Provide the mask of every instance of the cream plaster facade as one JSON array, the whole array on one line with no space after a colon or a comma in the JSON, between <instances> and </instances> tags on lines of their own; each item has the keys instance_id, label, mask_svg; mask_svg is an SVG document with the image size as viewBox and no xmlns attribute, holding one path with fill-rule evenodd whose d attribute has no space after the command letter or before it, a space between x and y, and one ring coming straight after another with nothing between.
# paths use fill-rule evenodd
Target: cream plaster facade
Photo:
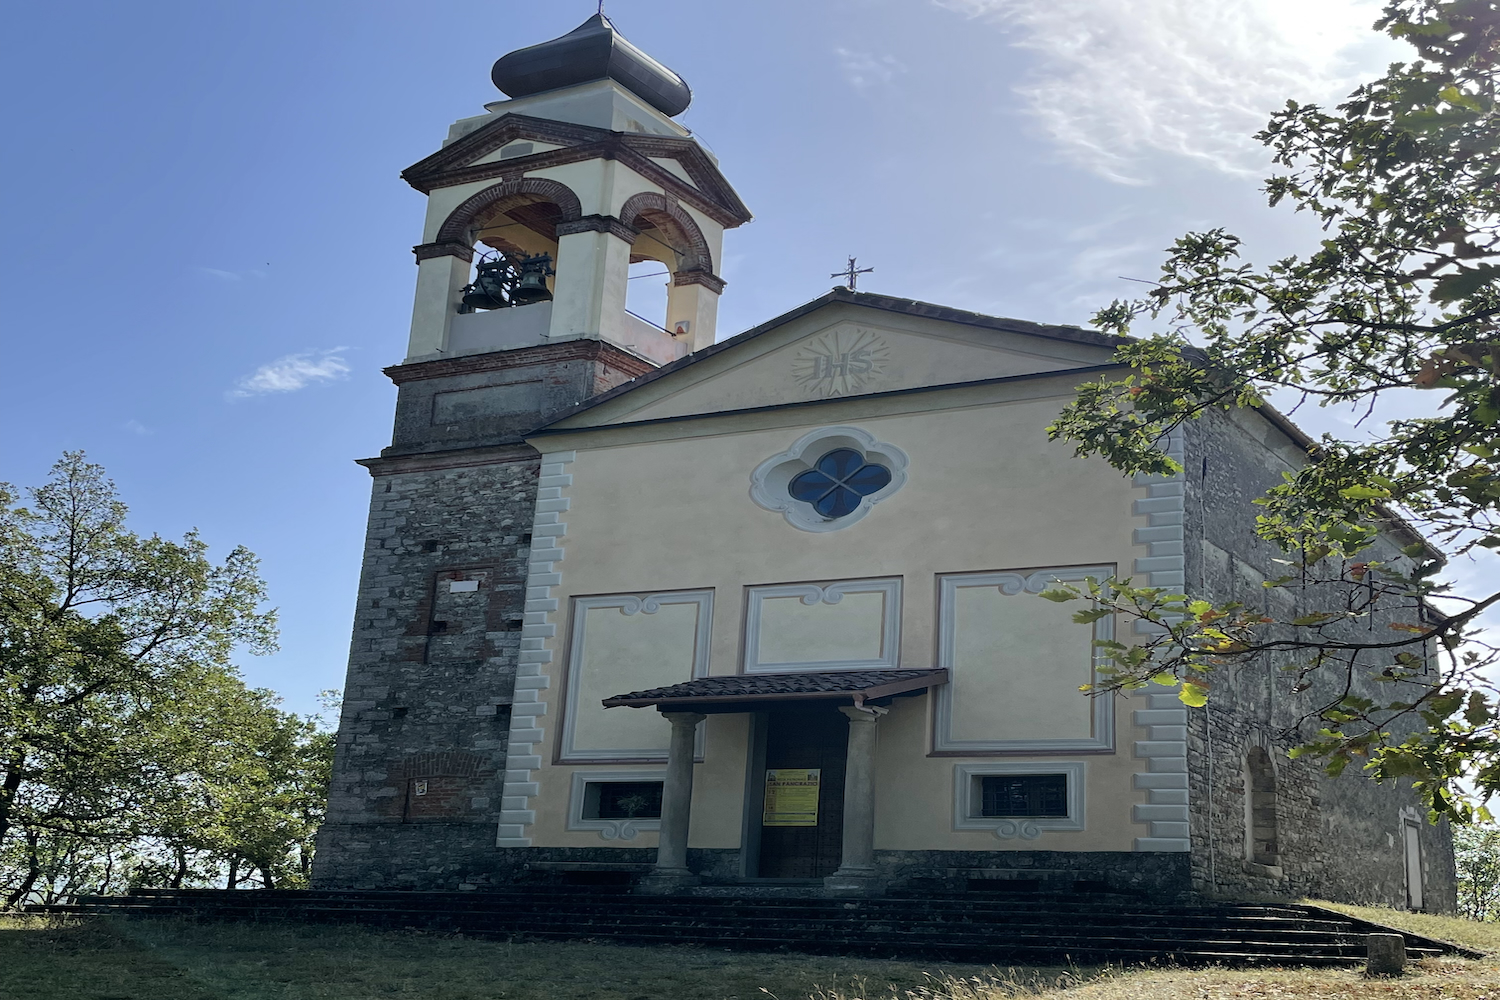
<instances>
[{"instance_id":1,"label":"cream plaster facade","mask_svg":"<svg viewBox=\"0 0 1500 1000\"><path fill-rule=\"evenodd\" d=\"M547 682L538 715L540 768L527 776L537 791L511 819L528 816L522 839L531 847L598 847L600 835L566 829L573 771L608 772L606 759L564 762L563 722L637 746L645 726L654 726L660 754L617 765L622 769L664 761L668 725L649 709L599 707L601 696L692 679L691 630L661 631L644 657L609 638L596 648L593 601L601 596L709 592L714 595L706 674L745 673L747 612L757 588L836 581L900 581L897 667L932 667L938 662L940 583L951 574L1028 573L1047 567L1129 568L1148 551L1134 538L1141 488L1100 461L1078 460L1067 446L1047 442L1044 428L1069 398L1077 375L1037 376L1043 366L1071 371L1100 362L1099 347L1044 342L1019 334L999 337L921 318L895 317L873 324L867 310L837 304L563 420L533 442L541 451L571 453L553 598L556 612L537 616L532 635ZM1103 752L935 754L933 697L895 698L879 726L875 843L883 851L993 851L1007 847L991 829L955 829L955 773L962 764L1083 762L1086 820L1080 830L1042 830L1024 843L1028 850L1133 851L1149 831L1133 812L1150 794L1132 780L1144 765L1132 750L1151 733L1133 722L1139 699L1113 698L1112 748ZM1092 628L1071 623L1069 610L1034 595L960 588L957 656L955 725L959 738L1090 738L1098 727L1091 699L1077 690L1090 679ZM902 449L910 458L907 484L856 525L826 534L801 532L748 498L750 471L803 435L829 425L852 425ZM745 818L750 716L716 713L701 724L703 753L693 780L691 847L739 849ZM886 601L866 592L829 607L786 597L760 620L777 631L760 656L788 657L796 645L809 662L879 656ZM893 360L860 394L823 399L815 406L774 406L808 401L793 361L807 342L855 328L881 331ZM892 388L972 383L934 392L882 394ZM569 665L588 664L585 686L566 676ZM657 834L643 830L630 846L653 847ZM581 651L580 621L590 632Z\"/></svg>"}]
</instances>

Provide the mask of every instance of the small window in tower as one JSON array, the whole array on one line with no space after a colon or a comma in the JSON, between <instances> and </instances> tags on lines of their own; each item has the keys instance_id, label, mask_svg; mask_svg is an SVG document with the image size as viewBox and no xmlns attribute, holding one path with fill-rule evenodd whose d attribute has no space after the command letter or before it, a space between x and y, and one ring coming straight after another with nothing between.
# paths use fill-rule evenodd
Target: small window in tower
<instances>
[{"instance_id":1,"label":"small window in tower","mask_svg":"<svg viewBox=\"0 0 1500 1000\"><path fill-rule=\"evenodd\" d=\"M1036 774L1032 775L989 775L981 777L981 817L1066 817L1068 813L1067 774Z\"/></svg>"},{"instance_id":2,"label":"small window in tower","mask_svg":"<svg viewBox=\"0 0 1500 1000\"><path fill-rule=\"evenodd\" d=\"M508 159L528 155L532 153L534 149L534 144L529 142L514 142L501 149L501 159Z\"/></svg>"},{"instance_id":3,"label":"small window in tower","mask_svg":"<svg viewBox=\"0 0 1500 1000\"><path fill-rule=\"evenodd\" d=\"M582 818L586 820L650 819L657 819L661 816L662 793L663 783L652 781L627 781L623 782L588 782L585 791Z\"/></svg>"}]
</instances>

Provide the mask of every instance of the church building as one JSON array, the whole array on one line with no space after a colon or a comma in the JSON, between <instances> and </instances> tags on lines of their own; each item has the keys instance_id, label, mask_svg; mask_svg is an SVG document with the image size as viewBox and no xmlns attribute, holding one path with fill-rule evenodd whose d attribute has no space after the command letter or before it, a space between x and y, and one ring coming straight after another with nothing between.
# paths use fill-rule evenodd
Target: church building
<instances>
[{"instance_id":1,"label":"church building","mask_svg":"<svg viewBox=\"0 0 1500 1000\"><path fill-rule=\"evenodd\" d=\"M502 56L492 78L506 98L451 126L446 143L402 175L428 199L407 357L385 372L399 388L392 445L366 465L374 489L328 818L320 834L313 879L319 887L474 889L520 882L610 882L660 894L734 885L857 897L896 887L951 891L1134 893L1163 899L1306 895L1440 910L1455 905L1448 829L1426 823L1410 790L1288 759L1288 726L1319 692L1289 693L1272 670L1226 678L1205 709L1187 709L1170 689L1090 696L1097 640L1133 638L1128 622L1073 623L1074 609L1036 596L1055 582L1116 577L1264 604L1276 554L1255 536L1253 498L1307 459L1307 438L1270 409L1208 415L1172 436L1183 475L1134 479L1047 439L1045 429L1081 383L1117 371L1114 338L855 290L845 286L723 339L716 327L725 234L751 218L714 156L675 120L692 98L680 76L632 45L600 14L567 35ZM642 318L625 309L630 264L656 260L671 276L665 315ZM1383 541L1393 559L1413 539L1394 523Z\"/></svg>"}]
</instances>

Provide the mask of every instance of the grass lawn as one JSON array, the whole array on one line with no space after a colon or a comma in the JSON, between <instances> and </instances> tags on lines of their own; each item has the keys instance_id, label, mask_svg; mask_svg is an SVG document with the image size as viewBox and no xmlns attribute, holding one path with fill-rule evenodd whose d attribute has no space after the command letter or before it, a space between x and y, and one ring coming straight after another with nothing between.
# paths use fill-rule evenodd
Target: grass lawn
<instances>
[{"instance_id":1,"label":"grass lawn","mask_svg":"<svg viewBox=\"0 0 1500 1000\"><path fill-rule=\"evenodd\" d=\"M652 949L584 943L509 943L412 932L386 932L354 926L97 919L53 921L0 916L0 1000L365 1000L370 997L427 1000L765 1000L803 1000L819 992L828 997L903 997L945 975L987 975L980 967L780 954L741 953L689 947ZM1066 969L1017 972L1017 979L1044 987L1070 976Z\"/></svg>"},{"instance_id":2,"label":"grass lawn","mask_svg":"<svg viewBox=\"0 0 1500 1000\"><path fill-rule=\"evenodd\" d=\"M781 954L740 953L688 947L651 949L584 943L505 943L410 932L387 932L346 925L252 924L149 920L48 920L0 916L0 1000L416 1000L771 1000L991 1000L1045 994L1055 1000L1500 1000L1500 959L1424 961L1398 980L1370 980L1355 970L1257 969L1034 969L1014 970ZM1481 948L1500 948L1500 927L1449 918L1339 906L1361 917Z\"/></svg>"}]
</instances>

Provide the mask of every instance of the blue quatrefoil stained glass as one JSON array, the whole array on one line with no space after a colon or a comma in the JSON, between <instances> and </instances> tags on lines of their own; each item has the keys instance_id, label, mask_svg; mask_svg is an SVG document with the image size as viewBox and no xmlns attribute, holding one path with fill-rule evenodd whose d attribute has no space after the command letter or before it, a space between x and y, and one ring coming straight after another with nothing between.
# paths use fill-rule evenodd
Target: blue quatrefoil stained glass
<instances>
[{"instance_id":1,"label":"blue quatrefoil stained glass","mask_svg":"<svg viewBox=\"0 0 1500 1000\"><path fill-rule=\"evenodd\" d=\"M849 448L840 448L828 452L819 459L814 467L795 476L787 486L791 498L809 503L819 515L830 520L845 516L858 509L862 500L887 486L892 480L892 472L884 466L869 462L859 452Z\"/></svg>"}]
</instances>

